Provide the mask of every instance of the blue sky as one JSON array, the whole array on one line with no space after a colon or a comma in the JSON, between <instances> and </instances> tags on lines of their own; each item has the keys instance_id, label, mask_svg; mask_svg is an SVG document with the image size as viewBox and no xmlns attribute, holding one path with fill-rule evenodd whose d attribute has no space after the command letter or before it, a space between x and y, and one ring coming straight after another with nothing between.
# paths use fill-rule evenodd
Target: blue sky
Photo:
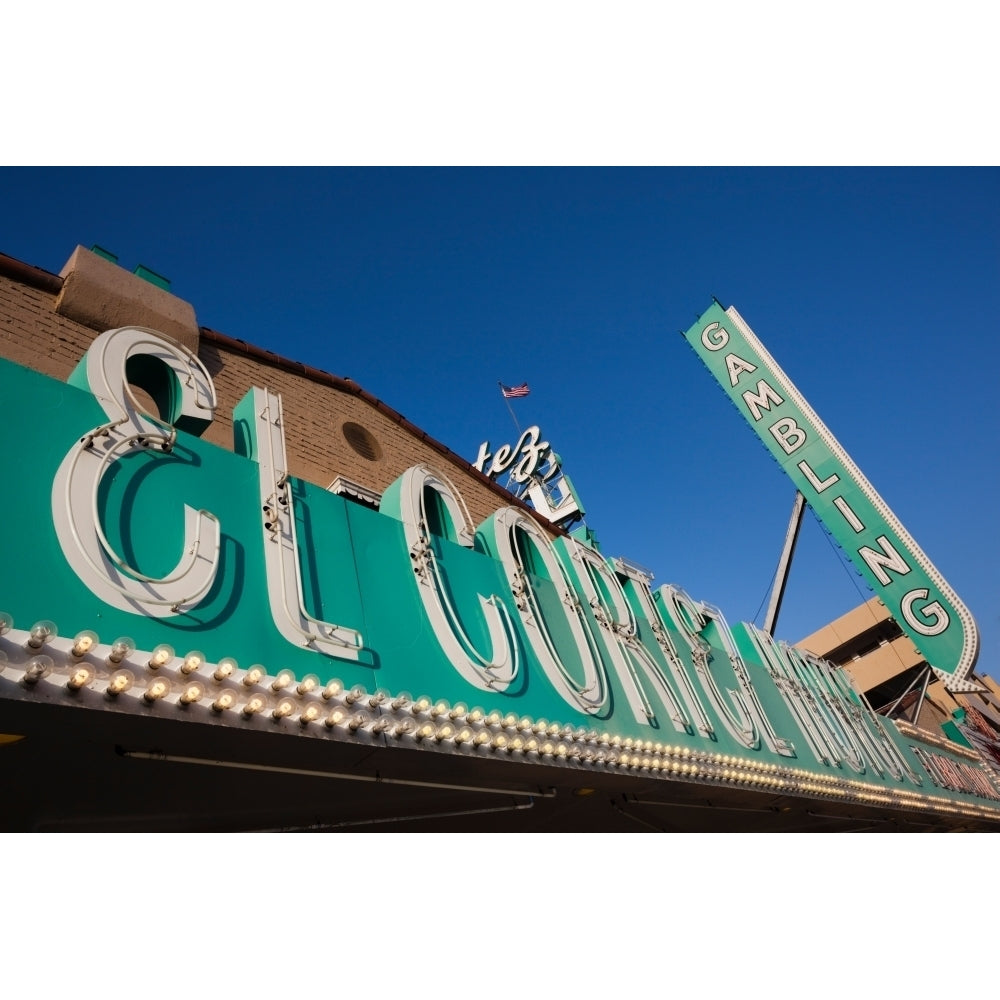
<instances>
[{"instance_id":1,"label":"blue sky","mask_svg":"<svg viewBox=\"0 0 1000 1000\"><path fill-rule=\"evenodd\" d=\"M795 492L680 335L712 301L735 306L975 615L983 637L979 670L1000 676L1000 531L995 524L999 428L995 384L1000 354L992 316L1000 275L1000 172L994 169L287 169L6 169L0 169L0 251L57 273L77 243L111 249L128 270L141 263L170 278L173 292L194 304L199 323L356 381L471 461L484 438L499 446L517 435L496 383L530 382L531 396L513 403L520 424L537 423L565 461L606 555L625 555L738 620L760 620ZM811 515L806 517L777 634L795 641L871 595Z\"/></svg>"}]
</instances>

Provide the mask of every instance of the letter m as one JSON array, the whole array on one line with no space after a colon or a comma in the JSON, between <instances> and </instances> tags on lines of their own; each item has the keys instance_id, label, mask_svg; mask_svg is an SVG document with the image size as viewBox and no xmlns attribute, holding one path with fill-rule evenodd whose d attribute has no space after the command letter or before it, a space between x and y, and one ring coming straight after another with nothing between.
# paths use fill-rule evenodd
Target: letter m
<instances>
[{"instance_id":1,"label":"letter m","mask_svg":"<svg viewBox=\"0 0 1000 1000\"><path fill-rule=\"evenodd\" d=\"M770 411L772 402L776 405L782 404L784 400L766 381L760 380L757 385L757 393L749 389L742 394L743 399L753 416L754 421L760 421L763 409Z\"/></svg>"}]
</instances>

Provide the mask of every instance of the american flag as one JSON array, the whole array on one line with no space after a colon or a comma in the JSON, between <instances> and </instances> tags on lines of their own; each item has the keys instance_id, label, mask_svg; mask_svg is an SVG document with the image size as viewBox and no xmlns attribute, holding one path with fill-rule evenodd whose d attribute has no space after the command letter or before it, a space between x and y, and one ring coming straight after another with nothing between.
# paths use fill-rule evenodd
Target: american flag
<instances>
[{"instance_id":1,"label":"american flag","mask_svg":"<svg viewBox=\"0 0 1000 1000\"><path fill-rule=\"evenodd\" d=\"M510 387L501 384L502 396L506 399L523 397L529 395L530 389L526 382L516 386Z\"/></svg>"}]
</instances>

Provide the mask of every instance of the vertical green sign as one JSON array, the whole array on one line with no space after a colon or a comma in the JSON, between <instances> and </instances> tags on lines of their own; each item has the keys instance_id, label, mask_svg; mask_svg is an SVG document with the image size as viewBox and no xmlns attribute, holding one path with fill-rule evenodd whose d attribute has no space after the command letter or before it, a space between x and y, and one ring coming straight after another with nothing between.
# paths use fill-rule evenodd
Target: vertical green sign
<instances>
[{"instance_id":1,"label":"vertical green sign","mask_svg":"<svg viewBox=\"0 0 1000 1000\"><path fill-rule=\"evenodd\" d=\"M685 337L816 513L938 675L952 691L980 690L979 684L967 678L976 663L979 645L978 630L972 615L750 329L735 308L724 309L715 302L686 333Z\"/></svg>"}]
</instances>

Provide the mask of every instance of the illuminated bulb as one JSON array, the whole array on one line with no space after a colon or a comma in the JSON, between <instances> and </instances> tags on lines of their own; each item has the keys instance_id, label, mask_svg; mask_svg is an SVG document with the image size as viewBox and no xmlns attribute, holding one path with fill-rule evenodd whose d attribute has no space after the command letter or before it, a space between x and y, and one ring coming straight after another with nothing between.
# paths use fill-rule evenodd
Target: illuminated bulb
<instances>
[{"instance_id":1,"label":"illuminated bulb","mask_svg":"<svg viewBox=\"0 0 1000 1000\"><path fill-rule=\"evenodd\" d=\"M338 706L329 713L325 720L325 724L329 728L339 725L347 718L348 714L346 709Z\"/></svg>"},{"instance_id":2,"label":"illuminated bulb","mask_svg":"<svg viewBox=\"0 0 1000 1000\"><path fill-rule=\"evenodd\" d=\"M522 751L524 746L524 740L519 736L514 736L510 741L507 749L509 752Z\"/></svg>"},{"instance_id":3,"label":"illuminated bulb","mask_svg":"<svg viewBox=\"0 0 1000 1000\"><path fill-rule=\"evenodd\" d=\"M412 732L415 727L415 723L408 719L404 719L395 724L392 730L392 734L396 739Z\"/></svg>"},{"instance_id":4,"label":"illuminated bulb","mask_svg":"<svg viewBox=\"0 0 1000 1000\"><path fill-rule=\"evenodd\" d=\"M348 721L348 727L351 732L355 732L367 724L369 717L363 712L357 712L352 715Z\"/></svg>"},{"instance_id":5,"label":"illuminated bulb","mask_svg":"<svg viewBox=\"0 0 1000 1000\"><path fill-rule=\"evenodd\" d=\"M129 637L119 637L112 645L107 659L108 663L119 664L135 650L135 642Z\"/></svg>"},{"instance_id":6,"label":"illuminated bulb","mask_svg":"<svg viewBox=\"0 0 1000 1000\"><path fill-rule=\"evenodd\" d=\"M548 736L554 738L559 736L561 728L558 723L552 722L554 723L550 723L546 731Z\"/></svg>"},{"instance_id":7,"label":"illuminated bulb","mask_svg":"<svg viewBox=\"0 0 1000 1000\"><path fill-rule=\"evenodd\" d=\"M233 676L238 668L237 661L229 656L219 661L217 668L213 674L214 679L219 682L227 680Z\"/></svg>"},{"instance_id":8,"label":"illuminated bulb","mask_svg":"<svg viewBox=\"0 0 1000 1000\"><path fill-rule=\"evenodd\" d=\"M458 745L471 741L473 735L472 730L469 726L464 726L457 731L454 738L454 742Z\"/></svg>"},{"instance_id":9,"label":"illuminated bulb","mask_svg":"<svg viewBox=\"0 0 1000 1000\"><path fill-rule=\"evenodd\" d=\"M434 738L437 742L440 742L451 737L454 733L454 728L450 723L446 723L435 729Z\"/></svg>"},{"instance_id":10,"label":"illuminated bulb","mask_svg":"<svg viewBox=\"0 0 1000 1000\"><path fill-rule=\"evenodd\" d=\"M95 674L93 669L86 665L80 665L73 673L70 677L67 683L67 687L72 691L77 691L86 686L94 679Z\"/></svg>"},{"instance_id":11,"label":"illuminated bulb","mask_svg":"<svg viewBox=\"0 0 1000 1000\"><path fill-rule=\"evenodd\" d=\"M279 692L294 682L295 678L294 673L288 669L282 669L276 676L271 685L272 691Z\"/></svg>"},{"instance_id":12,"label":"illuminated bulb","mask_svg":"<svg viewBox=\"0 0 1000 1000\"><path fill-rule=\"evenodd\" d=\"M544 719L539 719L532 725L532 730L535 734L540 736L545 734L548 725L548 721Z\"/></svg>"},{"instance_id":13,"label":"illuminated bulb","mask_svg":"<svg viewBox=\"0 0 1000 1000\"><path fill-rule=\"evenodd\" d=\"M344 689L343 683L338 679L334 678L327 683L322 693L323 700L329 700L340 695Z\"/></svg>"},{"instance_id":14,"label":"illuminated bulb","mask_svg":"<svg viewBox=\"0 0 1000 1000\"><path fill-rule=\"evenodd\" d=\"M506 748L508 744L508 738L502 733L498 733L492 737L490 746L495 750L501 750Z\"/></svg>"},{"instance_id":15,"label":"illuminated bulb","mask_svg":"<svg viewBox=\"0 0 1000 1000\"><path fill-rule=\"evenodd\" d=\"M520 717L514 712L506 714L503 718L502 723L503 728L508 729L514 729L517 725Z\"/></svg>"},{"instance_id":16,"label":"illuminated bulb","mask_svg":"<svg viewBox=\"0 0 1000 1000\"><path fill-rule=\"evenodd\" d=\"M90 630L85 630L77 634L70 652L73 657L79 659L86 655L99 641L96 633Z\"/></svg>"},{"instance_id":17,"label":"illuminated bulb","mask_svg":"<svg viewBox=\"0 0 1000 1000\"><path fill-rule=\"evenodd\" d=\"M430 710L430 715L435 718L448 714L450 710L450 704L445 700L438 700Z\"/></svg>"},{"instance_id":18,"label":"illuminated bulb","mask_svg":"<svg viewBox=\"0 0 1000 1000\"><path fill-rule=\"evenodd\" d=\"M489 726L494 727L498 727L502 725L503 718L503 714L496 710L492 710L486 717L485 723Z\"/></svg>"},{"instance_id":19,"label":"illuminated bulb","mask_svg":"<svg viewBox=\"0 0 1000 1000\"><path fill-rule=\"evenodd\" d=\"M393 711L397 712L409 706L412 702L412 696L406 691L400 692L391 700L390 705Z\"/></svg>"},{"instance_id":20,"label":"illuminated bulb","mask_svg":"<svg viewBox=\"0 0 1000 1000\"><path fill-rule=\"evenodd\" d=\"M237 699L236 692L229 689L224 689L218 696L211 706L213 710L220 713L234 707Z\"/></svg>"},{"instance_id":21,"label":"illuminated bulb","mask_svg":"<svg viewBox=\"0 0 1000 1000\"><path fill-rule=\"evenodd\" d=\"M471 709L467 715L466 720L470 725L475 725L481 722L486 717L483 709L477 706Z\"/></svg>"},{"instance_id":22,"label":"illuminated bulb","mask_svg":"<svg viewBox=\"0 0 1000 1000\"><path fill-rule=\"evenodd\" d=\"M296 690L299 695L305 695L311 692L317 688L320 682L318 677L314 674L310 674L305 676L297 686Z\"/></svg>"},{"instance_id":23,"label":"illuminated bulb","mask_svg":"<svg viewBox=\"0 0 1000 1000\"><path fill-rule=\"evenodd\" d=\"M624 749L628 750L632 749L633 745L633 741L631 737L624 738L624 740L622 745Z\"/></svg>"},{"instance_id":24,"label":"illuminated bulb","mask_svg":"<svg viewBox=\"0 0 1000 1000\"><path fill-rule=\"evenodd\" d=\"M563 743L559 743L555 749L555 753L557 757L563 758L567 757L568 749Z\"/></svg>"},{"instance_id":25,"label":"illuminated bulb","mask_svg":"<svg viewBox=\"0 0 1000 1000\"><path fill-rule=\"evenodd\" d=\"M0 612L0 635L3 635L10 631L13 626L13 617L8 613L4 612Z\"/></svg>"},{"instance_id":26,"label":"illuminated bulb","mask_svg":"<svg viewBox=\"0 0 1000 1000\"><path fill-rule=\"evenodd\" d=\"M316 720L320 714L320 707L314 703L310 703L301 713L299 719L300 724L304 726Z\"/></svg>"},{"instance_id":27,"label":"illuminated bulb","mask_svg":"<svg viewBox=\"0 0 1000 1000\"><path fill-rule=\"evenodd\" d=\"M425 713L431 708L431 702L429 698L425 696L421 696L412 703L410 707L411 711L414 715Z\"/></svg>"},{"instance_id":28,"label":"illuminated bulb","mask_svg":"<svg viewBox=\"0 0 1000 1000\"><path fill-rule=\"evenodd\" d=\"M260 683L266 675L266 669L260 664L253 664L246 672L242 680L243 685L250 687L254 686Z\"/></svg>"},{"instance_id":29,"label":"illuminated bulb","mask_svg":"<svg viewBox=\"0 0 1000 1000\"><path fill-rule=\"evenodd\" d=\"M198 670L204 661L204 654L200 651L191 651L185 657L180 667L181 673L188 675Z\"/></svg>"},{"instance_id":30,"label":"illuminated bulb","mask_svg":"<svg viewBox=\"0 0 1000 1000\"><path fill-rule=\"evenodd\" d=\"M525 752L537 752L539 748L539 740L533 736L526 740L524 747Z\"/></svg>"},{"instance_id":31,"label":"illuminated bulb","mask_svg":"<svg viewBox=\"0 0 1000 1000\"><path fill-rule=\"evenodd\" d=\"M114 671L109 680L106 693L112 697L116 697L131 688L134 682L134 676L131 671L124 669Z\"/></svg>"},{"instance_id":32,"label":"illuminated bulb","mask_svg":"<svg viewBox=\"0 0 1000 1000\"><path fill-rule=\"evenodd\" d=\"M161 677L153 679L142 696L147 703L152 703L166 696L170 690L170 686L168 681Z\"/></svg>"},{"instance_id":33,"label":"illuminated bulb","mask_svg":"<svg viewBox=\"0 0 1000 1000\"><path fill-rule=\"evenodd\" d=\"M291 697L286 697L279 700L272 711L272 718L276 721L280 720L292 714L296 707L296 703Z\"/></svg>"},{"instance_id":34,"label":"illuminated bulb","mask_svg":"<svg viewBox=\"0 0 1000 1000\"><path fill-rule=\"evenodd\" d=\"M49 639L56 637L57 633L57 626L51 621L47 620L43 620L36 623L31 630L26 644L33 649L41 649Z\"/></svg>"},{"instance_id":35,"label":"illuminated bulb","mask_svg":"<svg viewBox=\"0 0 1000 1000\"><path fill-rule=\"evenodd\" d=\"M519 718L516 724L516 727L519 732L525 732L532 729L533 723L530 717L524 716Z\"/></svg>"},{"instance_id":36,"label":"illuminated bulb","mask_svg":"<svg viewBox=\"0 0 1000 1000\"><path fill-rule=\"evenodd\" d=\"M174 658L175 652L172 646L165 644L159 644L153 651L147 664L150 669L156 670L164 666Z\"/></svg>"},{"instance_id":37,"label":"illuminated bulb","mask_svg":"<svg viewBox=\"0 0 1000 1000\"><path fill-rule=\"evenodd\" d=\"M554 754L555 746L551 741L547 740L541 745L540 750L541 754L548 756Z\"/></svg>"},{"instance_id":38,"label":"illuminated bulb","mask_svg":"<svg viewBox=\"0 0 1000 1000\"><path fill-rule=\"evenodd\" d=\"M42 654L35 656L27 663L23 677L24 684L33 685L50 673L53 667L53 660L47 655Z\"/></svg>"},{"instance_id":39,"label":"illuminated bulb","mask_svg":"<svg viewBox=\"0 0 1000 1000\"><path fill-rule=\"evenodd\" d=\"M241 710L244 717L248 718L265 710L268 704L268 698L260 693L251 695Z\"/></svg>"},{"instance_id":40,"label":"illuminated bulb","mask_svg":"<svg viewBox=\"0 0 1000 1000\"><path fill-rule=\"evenodd\" d=\"M469 711L468 707L464 703L460 702L454 705L449 713L449 717L453 720L457 720L468 715Z\"/></svg>"},{"instance_id":41,"label":"illuminated bulb","mask_svg":"<svg viewBox=\"0 0 1000 1000\"><path fill-rule=\"evenodd\" d=\"M179 698L179 702L184 705L189 705L197 702L204 696L204 687L202 683L197 681L187 682L183 691Z\"/></svg>"},{"instance_id":42,"label":"illuminated bulb","mask_svg":"<svg viewBox=\"0 0 1000 1000\"><path fill-rule=\"evenodd\" d=\"M428 722L421 725L415 732L415 738L419 741L432 737L435 732L435 726L431 723Z\"/></svg>"},{"instance_id":43,"label":"illuminated bulb","mask_svg":"<svg viewBox=\"0 0 1000 1000\"><path fill-rule=\"evenodd\" d=\"M473 740L474 745L481 746L488 744L492 738L490 732L482 730L477 732Z\"/></svg>"}]
</instances>

